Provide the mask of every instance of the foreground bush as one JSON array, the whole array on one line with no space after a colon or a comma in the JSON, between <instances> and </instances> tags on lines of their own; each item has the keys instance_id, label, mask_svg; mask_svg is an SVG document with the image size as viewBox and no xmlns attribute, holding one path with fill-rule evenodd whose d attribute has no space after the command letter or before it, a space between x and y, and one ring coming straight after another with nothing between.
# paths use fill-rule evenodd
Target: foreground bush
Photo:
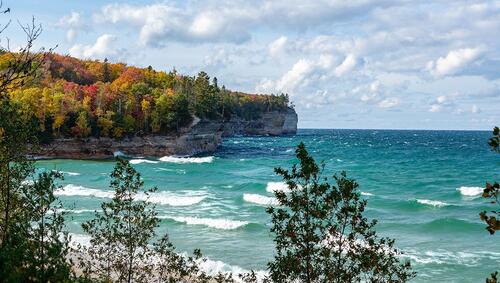
<instances>
[{"instance_id":1,"label":"foreground bush","mask_svg":"<svg viewBox=\"0 0 500 283\"><path fill-rule=\"evenodd\" d=\"M349 179L345 172L333 177L333 183L323 176L324 164L318 165L308 153L303 143L297 147L296 154L299 164L294 165L290 171L277 167L274 172L283 177L289 191L274 191L280 206L266 208L272 219L271 232L275 235L274 240L276 248L274 260L268 264L269 276L266 281L280 282L405 282L415 276L409 262L401 262L398 257L401 252L394 247L394 240L387 238L379 238L374 229L376 221L370 221L363 216L367 202L360 197L357 184L353 179ZM246 279L251 282L252 275L248 275Z\"/></svg>"}]
</instances>

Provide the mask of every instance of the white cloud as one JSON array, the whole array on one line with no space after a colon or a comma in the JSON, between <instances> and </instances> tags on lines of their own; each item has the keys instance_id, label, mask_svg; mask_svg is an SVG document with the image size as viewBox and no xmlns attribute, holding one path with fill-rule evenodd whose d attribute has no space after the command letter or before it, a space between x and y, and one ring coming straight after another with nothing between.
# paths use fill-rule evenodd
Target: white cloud
<instances>
[{"instance_id":1,"label":"white cloud","mask_svg":"<svg viewBox=\"0 0 500 283\"><path fill-rule=\"evenodd\" d=\"M427 63L427 69L433 74L437 76L441 76L452 75L460 71L473 61L478 58L481 53L480 48L464 48L450 51L445 57L439 57L435 62L431 61Z\"/></svg>"},{"instance_id":2,"label":"white cloud","mask_svg":"<svg viewBox=\"0 0 500 283\"><path fill-rule=\"evenodd\" d=\"M383 108L392 108L399 105L400 103L400 99L398 98L391 97L383 100L378 103L378 107Z\"/></svg>"},{"instance_id":3,"label":"white cloud","mask_svg":"<svg viewBox=\"0 0 500 283\"><path fill-rule=\"evenodd\" d=\"M265 27L275 29L290 29L303 30L333 23L357 18L385 4L368 0L344 1L330 1L322 0L305 3L299 0L280 0L271 2L259 1L243 2L239 1L203 2L199 2L195 5L182 6L168 3L145 5L113 4L104 6L94 17L97 22L117 24L126 23L139 28L140 44L161 47L169 40L180 41L201 41L241 43L250 39L252 30L259 27Z\"/></svg>"},{"instance_id":4,"label":"white cloud","mask_svg":"<svg viewBox=\"0 0 500 283\"><path fill-rule=\"evenodd\" d=\"M120 54L120 50L118 50L112 46L117 39L117 37L113 35L109 34L104 34L97 38L95 43L91 45L87 45L77 44L69 49L69 54L75 57L89 59L89 58L96 59L103 59L106 57L115 57Z\"/></svg>"},{"instance_id":5,"label":"white cloud","mask_svg":"<svg viewBox=\"0 0 500 283\"><path fill-rule=\"evenodd\" d=\"M288 41L288 38L285 36L281 36L270 44L269 45L269 54L274 57L274 56L278 56L283 54L287 45Z\"/></svg>"},{"instance_id":6,"label":"white cloud","mask_svg":"<svg viewBox=\"0 0 500 283\"><path fill-rule=\"evenodd\" d=\"M71 14L63 16L64 17L60 18L56 25L57 27L66 28L67 28L66 37L67 41L69 42L73 42L76 38L80 30L87 29L88 27L82 20L81 18L81 14L77 12L71 12Z\"/></svg>"},{"instance_id":7,"label":"white cloud","mask_svg":"<svg viewBox=\"0 0 500 283\"><path fill-rule=\"evenodd\" d=\"M436 112L441 112L442 108L442 105L436 104L432 104L430 108L429 107L429 112L438 113Z\"/></svg>"},{"instance_id":8,"label":"white cloud","mask_svg":"<svg viewBox=\"0 0 500 283\"><path fill-rule=\"evenodd\" d=\"M349 54L340 65L336 67L334 72L336 76L340 77L354 69L354 68L356 65L356 59L353 54Z\"/></svg>"},{"instance_id":9,"label":"white cloud","mask_svg":"<svg viewBox=\"0 0 500 283\"><path fill-rule=\"evenodd\" d=\"M472 105L471 109L471 113L476 114L481 112L481 110L478 106L474 104L475 105Z\"/></svg>"}]
</instances>

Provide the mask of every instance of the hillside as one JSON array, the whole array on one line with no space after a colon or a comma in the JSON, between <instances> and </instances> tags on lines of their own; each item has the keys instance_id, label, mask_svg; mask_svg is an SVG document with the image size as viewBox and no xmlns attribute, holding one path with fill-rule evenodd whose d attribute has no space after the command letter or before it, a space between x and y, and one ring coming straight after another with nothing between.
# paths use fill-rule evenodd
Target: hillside
<instances>
[{"instance_id":1,"label":"hillside","mask_svg":"<svg viewBox=\"0 0 500 283\"><path fill-rule=\"evenodd\" d=\"M55 54L45 54L37 71L39 75L21 88L16 88L9 93L11 101L16 104L27 121L35 123L42 146L41 155L50 157L73 158L106 158L118 151L132 155L162 156L167 155L187 155L214 151L220 143L222 136L243 135L277 135L295 133L297 126L297 115L290 106L287 94L265 95L249 94L227 90L224 86L219 86L217 78L210 78L204 71L193 77L179 74L174 70L169 72L157 71L151 68L139 68L120 63L113 63L79 59ZM0 68L8 63L8 53L0 54Z\"/></svg>"},{"instance_id":2,"label":"hillside","mask_svg":"<svg viewBox=\"0 0 500 283\"><path fill-rule=\"evenodd\" d=\"M169 72L157 71L151 68L139 68L123 64L77 59L72 57L55 54L47 54L39 70L39 76L22 88L11 92L11 100L19 105L27 119L35 120L39 125L39 135L44 143L48 143L57 138L68 138L107 137L115 139L151 135L168 135L179 133L181 128L189 125L195 116L203 120L218 121L229 121L235 118L248 121L259 119L264 113L288 111L288 96L283 94L279 95L263 95L247 94L228 90L218 84L217 78L210 78L204 71L193 77L178 74L175 70ZM0 57L0 61L7 60Z\"/></svg>"}]
</instances>

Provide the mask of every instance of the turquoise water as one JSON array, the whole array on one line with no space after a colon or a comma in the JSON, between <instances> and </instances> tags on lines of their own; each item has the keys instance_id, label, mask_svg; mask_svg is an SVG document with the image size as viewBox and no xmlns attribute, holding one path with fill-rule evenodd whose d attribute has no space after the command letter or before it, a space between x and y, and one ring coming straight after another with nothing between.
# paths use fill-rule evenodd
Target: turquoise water
<instances>
[{"instance_id":1,"label":"turquoise water","mask_svg":"<svg viewBox=\"0 0 500 283\"><path fill-rule=\"evenodd\" d=\"M294 162L294 147L302 140L314 157L327 163L326 171L329 175L344 169L360 183L360 189L368 202L367 216L380 220L377 229L381 235L392 237L411 260L418 275L414 282L484 282L484 278L495 269L500 269L500 246L487 243L500 240L488 235L478 217L479 211L492 208L478 195L486 180L499 179L499 156L489 151L487 143L489 132L435 131L337 130L299 130L298 135L286 137L238 137L225 139L216 154L188 159L166 158L160 159L132 159L136 169L142 174L146 186L157 186L159 191L152 199L158 206L162 232L167 230L179 251L190 251L195 247L200 248L209 259L206 268L218 270L265 269L266 263L273 256L273 245L269 231L269 218L265 211L265 205L273 202L271 190L281 186L272 169L277 166L290 167ZM109 174L115 164L111 161L48 160L36 162L39 168L60 170L65 172L64 188L58 194L66 206L73 211L68 219L68 228L76 240L85 241L79 224L93 216L93 210L112 193L108 190Z\"/></svg>"}]
</instances>

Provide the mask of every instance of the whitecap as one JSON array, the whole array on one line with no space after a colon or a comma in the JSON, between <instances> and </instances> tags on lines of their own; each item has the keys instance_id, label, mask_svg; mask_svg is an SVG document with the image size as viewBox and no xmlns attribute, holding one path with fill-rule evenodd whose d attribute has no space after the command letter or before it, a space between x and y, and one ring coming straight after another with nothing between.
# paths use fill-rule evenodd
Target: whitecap
<instances>
[{"instance_id":1,"label":"whitecap","mask_svg":"<svg viewBox=\"0 0 500 283\"><path fill-rule=\"evenodd\" d=\"M374 196L374 194L367 192L361 192L361 195L366 196Z\"/></svg>"},{"instance_id":2,"label":"whitecap","mask_svg":"<svg viewBox=\"0 0 500 283\"><path fill-rule=\"evenodd\" d=\"M65 212L71 214L78 214L90 212L95 212L95 210L87 209L77 209L73 210L69 209L57 209L58 212Z\"/></svg>"},{"instance_id":3,"label":"whitecap","mask_svg":"<svg viewBox=\"0 0 500 283\"><path fill-rule=\"evenodd\" d=\"M163 205L176 206L188 206L196 204L204 200L208 196L200 194L200 192L188 192L182 195L176 194L169 192L158 192L147 195L141 192L137 194L134 198L134 200L143 201L149 201L149 202ZM96 189L70 184L65 186L61 189L55 191L54 194L61 196L91 196L101 198L113 198L115 191L104 191Z\"/></svg>"},{"instance_id":4,"label":"whitecap","mask_svg":"<svg viewBox=\"0 0 500 283\"><path fill-rule=\"evenodd\" d=\"M175 194L168 192L157 192L149 195L149 199L146 194L139 194L134 198L137 200L148 200L149 202L163 205L176 206L188 206L197 204L204 200L208 196L204 195L188 193L183 195Z\"/></svg>"},{"instance_id":5,"label":"whitecap","mask_svg":"<svg viewBox=\"0 0 500 283\"><path fill-rule=\"evenodd\" d=\"M261 195L257 194L254 194L244 193L243 196L244 201L261 205L279 205L279 204L278 200L274 198Z\"/></svg>"},{"instance_id":6,"label":"whitecap","mask_svg":"<svg viewBox=\"0 0 500 283\"><path fill-rule=\"evenodd\" d=\"M155 168L160 171L172 172L176 172L178 174L186 174L186 170L182 169L177 169L161 168Z\"/></svg>"},{"instance_id":7,"label":"whitecap","mask_svg":"<svg viewBox=\"0 0 500 283\"><path fill-rule=\"evenodd\" d=\"M201 225L213 228L227 230L232 230L249 224L249 222L236 220L224 219L201 218L195 217L180 217L160 216L159 218L171 219L177 222L181 222L190 225Z\"/></svg>"},{"instance_id":8,"label":"whitecap","mask_svg":"<svg viewBox=\"0 0 500 283\"><path fill-rule=\"evenodd\" d=\"M61 174L72 176L78 176L82 174L75 172L64 171L54 170L52 171L57 172Z\"/></svg>"},{"instance_id":9,"label":"whitecap","mask_svg":"<svg viewBox=\"0 0 500 283\"><path fill-rule=\"evenodd\" d=\"M203 157L181 157L169 156L165 156L159 159L159 160L163 162L167 162L180 164L195 163L209 163L213 162L214 158L213 156Z\"/></svg>"},{"instance_id":10,"label":"whitecap","mask_svg":"<svg viewBox=\"0 0 500 283\"><path fill-rule=\"evenodd\" d=\"M456 189L464 196L474 196L474 197L478 196L482 194L484 190L484 188L480 187L471 187L463 186L459 188Z\"/></svg>"},{"instance_id":11,"label":"whitecap","mask_svg":"<svg viewBox=\"0 0 500 283\"><path fill-rule=\"evenodd\" d=\"M221 261L217 260L212 260L206 257L205 257L197 261L197 263L201 270L205 272L209 275L214 276L220 273L227 274L232 274L235 282L243 282L238 276L238 274L242 274L249 273L249 271L238 266L234 265L230 265ZM265 271L261 270L255 272L257 278L257 282L263 282L263 279L269 274Z\"/></svg>"},{"instance_id":12,"label":"whitecap","mask_svg":"<svg viewBox=\"0 0 500 283\"><path fill-rule=\"evenodd\" d=\"M212 260L208 257L204 257L196 261L196 262L200 269L205 272L209 275L214 276L220 273L227 274L232 274L235 282L243 282L238 276L238 274L244 274L250 271L235 265L230 265L221 261L217 260ZM87 235L81 234L70 233L71 240L70 244L73 248L77 248L79 244L86 246L90 246L91 237ZM257 282L261 282L268 273L262 270L260 270L255 272L256 276L258 280ZM179 254L186 257L189 255L186 253L181 253ZM156 256L152 256L151 260L156 260Z\"/></svg>"},{"instance_id":13,"label":"whitecap","mask_svg":"<svg viewBox=\"0 0 500 283\"><path fill-rule=\"evenodd\" d=\"M90 196L102 198L112 198L114 195L114 191L104 191L100 190L77 185L69 184L60 189L56 190L53 194L60 196Z\"/></svg>"},{"instance_id":14,"label":"whitecap","mask_svg":"<svg viewBox=\"0 0 500 283\"><path fill-rule=\"evenodd\" d=\"M447 203L435 200L419 199L416 200L416 202L421 204L428 205L436 207L440 207L447 206L450 205Z\"/></svg>"},{"instance_id":15,"label":"whitecap","mask_svg":"<svg viewBox=\"0 0 500 283\"><path fill-rule=\"evenodd\" d=\"M276 191L288 192L290 191L287 184L283 182L268 182L266 187L266 191L272 193Z\"/></svg>"},{"instance_id":16,"label":"whitecap","mask_svg":"<svg viewBox=\"0 0 500 283\"><path fill-rule=\"evenodd\" d=\"M128 162L131 164L139 164L144 163L155 164L159 162L157 161L149 160L145 159L133 159Z\"/></svg>"}]
</instances>

